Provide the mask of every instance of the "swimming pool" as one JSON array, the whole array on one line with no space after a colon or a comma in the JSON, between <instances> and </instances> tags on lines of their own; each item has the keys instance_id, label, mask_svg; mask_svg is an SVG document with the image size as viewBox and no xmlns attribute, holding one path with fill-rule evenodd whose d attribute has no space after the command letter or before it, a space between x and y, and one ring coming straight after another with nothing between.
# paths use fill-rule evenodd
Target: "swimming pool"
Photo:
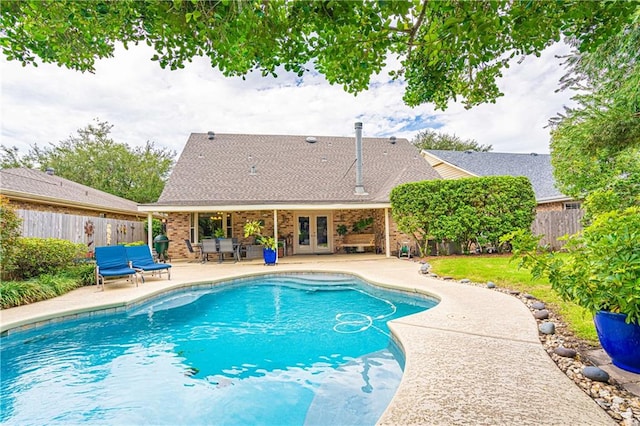
<instances>
[{"instance_id":1,"label":"swimming pool","mask_svg":"<svg viewBox=\"0 0 640 426\"><path fill-rule=\"evenodd\" d=\"M2 338L1 422L8 424L99 423L108 424L374 424L393 397L402 375L402 358L389 335L386 321L433 307L436 302L429 299L378 289L352 277L340 275L293 274L256 277L207 288L170 293L119 313L65 322L31 331L11 334Z\"/></svg>"}]
</instances>

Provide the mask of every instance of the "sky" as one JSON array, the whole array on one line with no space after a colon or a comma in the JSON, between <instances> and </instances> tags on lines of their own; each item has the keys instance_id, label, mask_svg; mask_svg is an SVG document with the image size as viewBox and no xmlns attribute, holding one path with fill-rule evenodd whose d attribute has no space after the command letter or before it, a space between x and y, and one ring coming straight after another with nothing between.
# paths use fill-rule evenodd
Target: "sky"
<instances>
[{"instance_id":1,"label":"sky","mask_svg":"<svg viewBox=\"0 0 640 426\"><path fill-rule=\"evenodd\" d=\"M276 78L264 77L255 72L243 78L229 78L212 68L206 58L196 58L181 71L164 70L149 58L154 54L148 46L133 46L128 50L118 48L113 57L98 61L95 73L82 73L50 64L22 67L20 63L0 58L0 124L2 145L18 147L20 153L26 153L31 145L45 146L59 143L96 120L112 124L111 138L134 148L151 140L156 146L174 150L179 155L190 134L211 131L218 133L279 134L311 136L354 136L354 122L362 121L364 137L402 137L412 140L418 132L429 128L493 146L494 152L531 153L549 153L549 129L545 128L548 120L571 104L569 92L555 92L564 70L556 56L568 51L565 45L554 45L544 51L540 58L530 57L506 70L498 85L505 94L494 104L483 105L466 110L460 104L450 104L446 111L436 111L430 103L411 108L403 103L404 84L400 81L391 81L385 72L373 77L370 88L356 96L343 91L342 86L330 85L319 73L305 74L302 78L284 72Z\"/></svg>"}]
</instances>

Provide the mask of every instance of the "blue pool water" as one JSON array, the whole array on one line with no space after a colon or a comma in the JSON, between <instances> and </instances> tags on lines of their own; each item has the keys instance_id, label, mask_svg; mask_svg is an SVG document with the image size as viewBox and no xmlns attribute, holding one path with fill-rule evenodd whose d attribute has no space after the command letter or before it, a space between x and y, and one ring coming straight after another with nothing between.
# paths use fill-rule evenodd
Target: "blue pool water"
<instances>
[{"instance_id":1,"label":"blue pool water","mask_svg":"<svg viewBox=\"0 0 640 426\"><path fill-rule=\"evenodd\" d=\"M37 425L89 423L93 424L252 425L375 424L395 393L402 374L402 357L390 338L386 321L428 309L436 304L431 300L378 289L353 278L335 275L300 274L254 278L209 288L177 292L157 298L124 312L84 318L26 332L14 333L2 338L0 420L4 424Z\"/></svg>"}]
</instances>

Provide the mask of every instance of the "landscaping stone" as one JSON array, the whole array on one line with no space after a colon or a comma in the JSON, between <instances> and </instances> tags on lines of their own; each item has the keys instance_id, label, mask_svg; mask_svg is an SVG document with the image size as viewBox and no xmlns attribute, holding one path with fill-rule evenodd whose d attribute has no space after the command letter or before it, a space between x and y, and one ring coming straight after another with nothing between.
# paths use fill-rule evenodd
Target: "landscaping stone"
<instances>
[{"instance_id":1,"label":"landscaping stone","mask_svg":"<svg viewBox=\"0 0 640 426\"><path fill-rule=\"evenodd\" d=\"M532 303L531 308L538 310L540 310L545 309L546 305L542 302L537 301L537 302Z\"/></svg>"},{"instance_id":2,"label":"landscaping stone","mask_svg":"<svg viewBox=\"0 0 640 426\"><path fill-rule=\"evenodd\" d=\"M496 284L494 282L490 281L488 282L487 283L487 288L495 288L496 286Z\"/></svg>"},{"instance_id":3,"label":"landscaping stone","mask_svg":"<svg viewBox=\"0 0 640 426\"><path fill-rule=\"evenodd\" d=\"M420 272L423 274L427 274L429 270L431 264L425 263L420 266Z\"/></svg>"},{"instance_id":4,"label":"landscaping stone","mask_svg":"<svg viewBox=\"0 0 640 426\"><path fill-rule=\"evenodd\" d=\"M605 371L597 367L591 366L587 366L583 368L582 373L584 376L592 380L606 383L609 379L609 374Z\"/></svg>"},{"instance_id":5,"label":"landscaping stone","mask_svg":"<svg viewBox=\"0 0 640 426\"><path fill-rule=\"evenodd\" d=\"M516 296L520 294L520 291L514 290L509 290L508 293L512 295Z\"/></svg>"},{"instance_id":6,"label":"landscaping stone","mask_svg":"<svg viewBox=\"0 0 640 426\"><path fill-rule=\"evenodd\" d=\"M541 333L545 334L550 335L555 333L555 324L552 322L545 322L541 324L540 323L539 329Z\"/></svg>"},{"instance_id":7,"label":"landscaping stone","mask_svg":"<svg viewBox=\"0 0 640 426\"><path fill-rule=\"evenodd\" d=\"M449 276L443 276L442 279L445 280L453 280L453 277Z\"/></svg>"},{"instance_id":8,"label":"landscaping stone","mask_svg":"<svg viewBox=\"0 0 640 426\"><path fill-rule=\"evenodd\" d=\"M463 283L470 283L470 280L465 278L466 279L461 279L460 282Z\"/></svg>"},{"instance_id":9,"label":"landscaping stone","mask_svg":"<svg viewBox=\"0 0 640 426\"><path fill-rule=\"evenodd\" d=\"M534 314L533 314L535 318L541 320L549 318L549 312L545 309L541 310L539 310L534 312Z\"/></svg>"},{"instance_id":10,"label":"landscaping stone","mask_svg":"<svg viewBox=\"0 0 640 426\"><path fill-rule=\"evenodd\" d=\"M523 294L523 296L525 299L533 300L531 299L536 299L536 297L530 294L527 293Z\"/></svg>"},{"instance_id":11,"label":"landscaping stone","mask_svg":"<svg viewBox=\"0 0 640 426\"><path fill-rule=\"evenodd\" d=\"M428 276L430 277L437 278L438 276L437 274L433 273L429 273Z\"/></svg>"},{"instance_id":12,"label":"landscaping stone","mask_svg":"<svg viewBox=\"0 0 640 426\"><path fill-rule=\"evenodd\" d=\"M555 353L560 356L570 358L574 358L577 354L576 350L570 348L566 348L561 346L555 349L554 352Z\"/></svg>"}]
</instances>

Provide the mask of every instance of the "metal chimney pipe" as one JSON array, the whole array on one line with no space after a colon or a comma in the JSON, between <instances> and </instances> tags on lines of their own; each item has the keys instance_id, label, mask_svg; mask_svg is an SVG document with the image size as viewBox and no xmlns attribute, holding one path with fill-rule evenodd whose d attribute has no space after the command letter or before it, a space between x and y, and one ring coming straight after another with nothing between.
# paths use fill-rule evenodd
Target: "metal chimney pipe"
<instances>
[{"instance_id":1,"label":"metal chimney pipe","mask_svg":"<svg viewBox=\"0 0 640 426\"><path fill-rule=\"evenodd\" d=\"M355 122L356 144L356 181L355 194L366 195L366 193L363 185L362 162L362 122Z\"/></svg>"}]
</instances>

